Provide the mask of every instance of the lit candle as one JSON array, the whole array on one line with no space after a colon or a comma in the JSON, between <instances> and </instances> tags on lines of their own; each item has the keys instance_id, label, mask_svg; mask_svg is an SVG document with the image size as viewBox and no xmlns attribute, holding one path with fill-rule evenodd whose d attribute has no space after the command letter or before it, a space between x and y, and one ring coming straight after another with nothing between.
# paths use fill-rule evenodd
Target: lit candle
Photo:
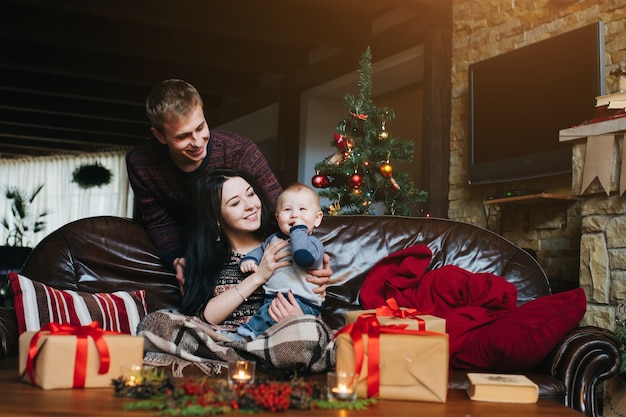
<instances>
[{"instance_id":1,"label":"lit candle","mask_svg":"<svg viewBox=\"0 0 626 417\"><path fill-rule=\"evenodd\" d=\"M340 371L335 372L327 372L327 396L330 401L354 401L357 396L358 374L350 372Z\"/></svg>"},{"instance_id":2,"label":"lit candle","mask_svg":"<svg viewBox=\"0 0 626 417\"><path fill-rule=\"evenodd\" d=\"M349 388L344 384L339 383L337 387L333 387L331 390L333 396L338 399L344 400L351 399L353 396L353 390Z\"/></svg>"},{"instance_id":3,"label":"lit candle","mask_svg":"<svg viewBox=\"0 0 626 417\"><path fill-rule=\"evenodd\" d=\"M124 381L125 385L133 387L141 384L143 380L143 370L141 365L130 365L126 367L123 367L123 371Z\"/></svg>"},{"instance_id":4,"label":"lit candle","mask_svg":"<svg viewBox=\"0 0 626 417\"><path fill-rule=\"evenodd\" d=\"M229 384L239 387L244 385L249 384L254 382L255 372L255 361L237 360L234 361L229 361L228 370L228 378Z\"/></svg>"},{"instance_id":5,"label":"lit candle","mask_svg":"<svg viewBox=\"0 0 626 417\"><path fill-rule=\"evenodd\" d=\"M135 386L141 383L141 379L133 375L131 376L130 376L126 382L126 385L129 386Z\"/></svg>"},{"instance_id":6,"label":"lit candle","mask_svg":"<svg viewBox=\"0 0 626 417\"><path fill-rule=\"evenodd\" d=\"M232 379L236 380L239 382L243 382L247 381L251 379L251 375L247 373L242 370L238 370L240 371L236 374L232 376Z\"/></svg>"}]
</instances>

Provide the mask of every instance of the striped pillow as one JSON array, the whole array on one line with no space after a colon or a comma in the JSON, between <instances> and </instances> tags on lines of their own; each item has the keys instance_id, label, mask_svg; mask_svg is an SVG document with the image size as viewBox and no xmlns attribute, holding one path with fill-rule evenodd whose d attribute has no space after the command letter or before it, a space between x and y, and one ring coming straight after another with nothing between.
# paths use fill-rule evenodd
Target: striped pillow
<instances>
[{"instance_id":1,"label":"striped pillow","mask_svg":"<svg viewBox=\"0 0 626 417\"><path fill-rule=\"evenodd\" d=\"M56 289L13 272L9 272L9 277L18 324L18 329L20 334L26 331L38 331L43 325L52 322L75 325L86 325L96 320L104 330L136 335L137 326L142 318L147 314L145 295L145 290L140 290L127 292L121 291L110 293L90 293Z\"/></svg>"}]
</instances>

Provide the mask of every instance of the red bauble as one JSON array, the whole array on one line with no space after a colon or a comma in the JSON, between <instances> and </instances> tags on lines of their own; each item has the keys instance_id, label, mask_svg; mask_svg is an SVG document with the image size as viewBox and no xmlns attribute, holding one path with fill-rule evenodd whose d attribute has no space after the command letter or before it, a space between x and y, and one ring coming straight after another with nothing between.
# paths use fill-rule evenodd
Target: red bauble
<instances>
[{"instance_id":1,"label":"red bauble","mask_svg":"<svg viewBox=\"0 0 626 417\"><path fill-rule=\"evenodd\" d=\"M318 174L319 175L315 175L312 179L312 185L317 188L324 188L328 186L330 182L328 178L326 176Z\"/></svg>"},{"instance_id":2,"label":"red bauble","mask_svg":"<svg viewBox=\"0 0 626 417\"><path fill-rule=\"evenodd\" d=\"M349 182L352 187L357 188L361 186L363 182L363 179L361 175L357 173L355 173L349 177Z\"/></svg>"},{"instance_id":3,"label":"red bauble","mask_svg":"<svg viewBox=\"0 0 626 417\"><path fill-rule=\"evenodd\" d=\"M393 172L393 167L389 162L385 162L380 165L380 172L382 176L386 178L390 178L392 176Z\"/></svg>"}]
</instances>

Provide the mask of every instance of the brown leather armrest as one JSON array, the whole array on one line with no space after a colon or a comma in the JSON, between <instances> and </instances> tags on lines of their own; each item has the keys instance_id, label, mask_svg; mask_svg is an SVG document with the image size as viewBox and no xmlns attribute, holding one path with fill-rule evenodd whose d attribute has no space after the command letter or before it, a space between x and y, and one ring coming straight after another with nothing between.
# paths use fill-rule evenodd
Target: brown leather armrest
<instances>
[{"instance_id":1,"label":"brown leather armrest","mask_svg":"<svg viewBox=\"0 0 626 417\"><path fill-rule=\"evenodd\" d=\"M566 383L566 405L582 412L589 416L597 415L596 404L596 389L601 382L611 378L618 373L621 365L620 341L613 333L605 329L594 326L584 326L575 329L567 334L557 345L542 365L545 370Z\"/></svg>"},{"instance_id":2,"label":"brown leather armrest","mask_svg":"<svg viewBox=\"0 0 626 417\"><path fill-rule=\"evenodd\" d=\"M0 306L0 359L3 359L9 356L17 355L18 340L19 336L16 317L14 309Z\"/></svg>"}]
</instances>

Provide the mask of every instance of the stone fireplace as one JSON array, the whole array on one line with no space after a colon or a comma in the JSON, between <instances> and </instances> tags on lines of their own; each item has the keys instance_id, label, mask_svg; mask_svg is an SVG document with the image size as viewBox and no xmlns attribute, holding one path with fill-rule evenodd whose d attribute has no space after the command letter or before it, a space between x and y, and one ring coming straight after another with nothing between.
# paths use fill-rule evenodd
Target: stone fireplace
<instances>
[{"instance_id":1,"label":"stone fireplace","mask_svg":"<svg viewBox=\"0 0 626 417\"><path fill-rule=\"evenodd\" d=\"M626 198L624 192L626 185L626 170L622 168L624 149L624 130L626 130L626 118L622 118L561 131L561 141L571 140L573 151L572 193L579 196L582 222L580 249L580 286L585 290L588 301L587 312L581 324L594 325L613 330L616 314L624 315L623 307L626 302Z\"/></svg>"}]
</instances>

